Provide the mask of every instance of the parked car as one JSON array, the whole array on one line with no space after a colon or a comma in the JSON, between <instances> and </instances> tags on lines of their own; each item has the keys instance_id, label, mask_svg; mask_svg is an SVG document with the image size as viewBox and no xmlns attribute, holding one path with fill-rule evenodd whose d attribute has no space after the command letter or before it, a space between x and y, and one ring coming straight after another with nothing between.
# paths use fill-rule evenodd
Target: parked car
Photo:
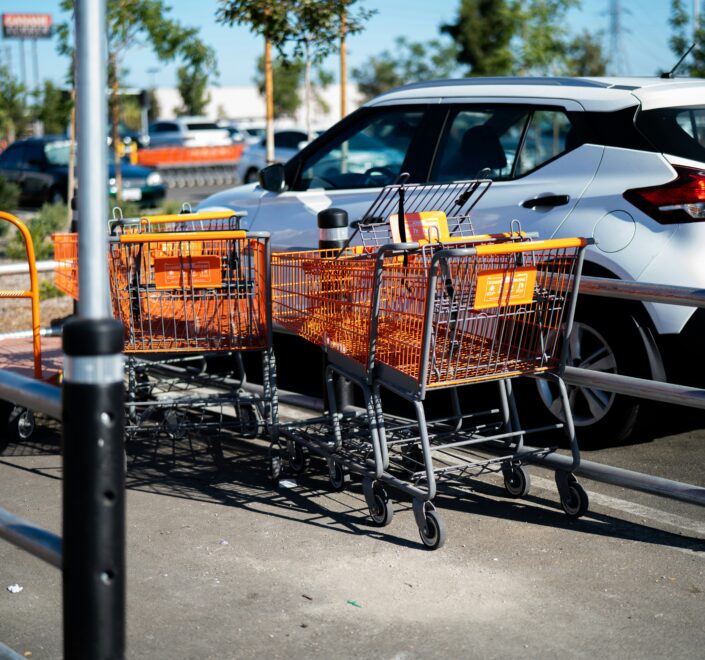
<instances>
[{"instance_id":1,"label":"parked car","mask_svg":"<svg viewBox=\"0 0 705 660\"><path fill-rule=\"evenodd\" d=\"M257 142L246 147L237 165L237 172L241 182L250 183L257 181L259 171L266 166L266 136L262 136ZM306 144L308 140L308 134L302 130L292 129L274 129L274 156L275 162L286 162L299 151L302 144Z\"/></svg>"},{"instance_id":2,"label":"parked car","mask_svg":"<svg viewBox=\"0 0 705 660\"><path fill-rule=\"evenodd\" d=\"M150 147L173 146L226 146L233 143L227 129L219 127L215 122L203 117L178 117L170 120L159 120L151 124L148 129L150 141Z\"/></svg>"},{"instance_id":3,"label":"parked car","mask_svg":"<svg viewBox=\"0 0 705 660\"><path fill-rule=\"evenodd\" d=\"M383 185L394 182L401 172L409 172L411 182L443 182L476 177L481 172L495 181L473 212L472 221L477 233L507 230L515 218L526 231L538 232L541 237L591 236L596 242L588 251L584 272L590 275L705 289L705 80L626 78L473 78L412 84L381 95L338 123L283 165L271 165L260 174L261 182L221 192L202 201L200 208L227 208L248 211L249 227L272 232L274 247L314 247L317 243L316 213L329 206L347 209L351 221L362 216ZM705 312L691 307L621 301L581 296L569 351L569 363L587 368L677 382L699 374L692 368L684 375L678 365L688 366L705 357L702 340ZM639 401L586 386L570 390L580 437L620 440L631 434L639 415ZM374 137L379 157L373 166L357 156L357 137ZM538 391L545 407L560 418L561 409L554 387L542 380Z\"/></svg>"},{"instance_id":4,"label":"parked car","mask_svg":"<svg viewBox=\"0 0 705 660\"><path fill-rule=\"evenodd\" d=\"M0 154L0 175L19 186L20 190L20 203L28 205L40 205L46 202L52 203L65 202L68 196L68 180L70 143L63 138L47 136L16 141ZM123 162L121 167L123 182L123 199L136 202L145 206L154 206L164 199L167 188L160 174L152 169ZM108 158L108 194L115 194L115 174L113 160Z\"/></svg>"}]
</instances>

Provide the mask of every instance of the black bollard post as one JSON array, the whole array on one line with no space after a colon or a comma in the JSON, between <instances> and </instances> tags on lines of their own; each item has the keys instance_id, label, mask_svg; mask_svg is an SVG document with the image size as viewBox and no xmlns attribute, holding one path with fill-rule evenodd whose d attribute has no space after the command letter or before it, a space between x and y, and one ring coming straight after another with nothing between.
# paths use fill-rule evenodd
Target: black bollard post
<instances>
[{"instance_id":1,"label":"black bollard post","mask_svg":"<svg viewBox=\"0 0 705 660\"><path fill-rule=\"evenodd\" d=\"M64 657L81 660L123 659L125 648L125 495L124 482L123 329L121 324L113 320L80 317L69 320L63 327L64 372L63 393L63 549Z\"/></svg>"},{"instance_id":2,"label":"black bollard post","mask_svg":"<svg viewBox=\"0 0 705 660\"><path fill-rule=\"evenodd\" d=\"M318 213L317 220L319 231L319 249L338 249L344 246L348 238L348 212L338 208L328 208ZM338 410L342 410L353 404L352 386L349 380L336 376L335 383L335 388ZM324 372L327 360L324 360ZM324 385L324 398L326 390Z\"/></svg>"}]
</instances>

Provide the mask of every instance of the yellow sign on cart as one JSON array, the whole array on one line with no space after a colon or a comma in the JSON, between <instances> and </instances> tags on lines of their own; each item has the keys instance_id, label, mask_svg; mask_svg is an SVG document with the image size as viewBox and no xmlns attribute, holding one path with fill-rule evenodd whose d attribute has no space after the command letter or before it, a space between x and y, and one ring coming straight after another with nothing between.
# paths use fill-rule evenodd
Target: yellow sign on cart
<instances>
[{"instance_id":1,"label":"yellow sign on cart","mask_svg":"<svg viewBox=\"0 0 705 660\"><path fill-rule=\"evenodd\" d=\"M504 269L498 270L484 271L478 275L475 299L473 309L484 309L505 306L511 306L531 303L534 295L534 290L537 274L536 269L531 267L521 267L508 271Z\"/></svg>"}]
</instances>

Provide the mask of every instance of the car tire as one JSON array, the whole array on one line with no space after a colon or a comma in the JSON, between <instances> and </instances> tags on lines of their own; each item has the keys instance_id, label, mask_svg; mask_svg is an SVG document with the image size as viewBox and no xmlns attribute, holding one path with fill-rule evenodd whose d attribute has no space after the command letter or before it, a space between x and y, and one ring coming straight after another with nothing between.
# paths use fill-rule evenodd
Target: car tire
<instances>
[{"instance_id":1,"label":"car tire","mask_svg":"<svg viewBox=\"0 0 705 660\"><path fill-rule=\"evenodd\" d=\"M644 378L651 377L643 345L634 316L620 309L613 303L605 301L599 304L580 304L568 345L567 365L577 367ZM567 385L568 393L579 443L584 448L618 444L628 439L635 429L639 416L640 400L591 387ZM557 385L547 380L535 380L540 402L554 419L565 420Z\"/></svg>"},{"instance_id":2,"label":"car tire","mask_svg":"<svg viewBox=\"0 0 705 660\"><path fill-rule=\"evenodd\" d=\"M258 182L258 170L255 168L249 168L246 173L242 182L246 184L254 183Z\"/></svg>"}]
</instances>

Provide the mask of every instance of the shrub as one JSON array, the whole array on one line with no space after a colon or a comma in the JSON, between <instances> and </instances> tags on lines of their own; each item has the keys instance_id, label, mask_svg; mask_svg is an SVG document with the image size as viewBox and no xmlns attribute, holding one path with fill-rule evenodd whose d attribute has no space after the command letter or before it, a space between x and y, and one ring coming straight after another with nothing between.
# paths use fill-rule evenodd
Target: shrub
<instances>
[{"instance_id":1,"label":"shrub","mask_svg":"<svg viewBox=\"0 0 705 660\"><path fill-rule=\"evenodd\" d=\"M65 204L44 204L37 215L28 223L28 229L33 241L36 260L48 259L53 257L54 249L51 233L64 230L67 222L67 208ZM23 239L19 232L16 232L9 241L7 249L7 256L12 259L23 260L27 258Z\"/></svg>"},{"instance_id":2,"label":"shrub","mask_svg":"<svg viewBox=\"0 0 705 660\"><path fill-rule=\"evenodd\" d=\"M15 184L8 181L0 176L0 211L11 212L17 207L19 196L19 187ZM10 226L9 222L0 221L0 236L6 234Z\"/></svg>"}]
</instances>

